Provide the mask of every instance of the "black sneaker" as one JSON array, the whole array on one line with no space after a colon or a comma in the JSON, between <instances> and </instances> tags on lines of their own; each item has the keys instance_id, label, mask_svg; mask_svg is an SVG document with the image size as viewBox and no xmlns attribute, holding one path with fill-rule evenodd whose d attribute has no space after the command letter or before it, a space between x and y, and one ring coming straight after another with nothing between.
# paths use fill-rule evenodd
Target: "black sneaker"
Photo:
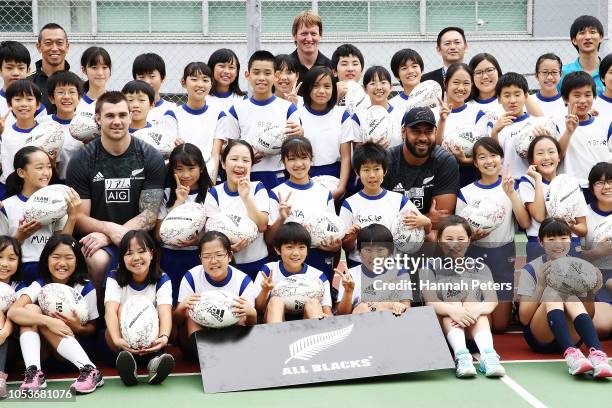
<instances>
[{"instance_id":1,"label":"black sneaker","mask_svg":"<svg viewBox=\"0 0 612 408\"><path fill-rule=\"evenodd\" d=\"M116 361L116 366L120 377L123 382L126 386L132 386L138 384L137 375L137 365L135 360L132 354L128 351L122 350L118 355Z\"/></svg>"},{"instance_id":2,"label":"black sneaker","mask_svg":"<svg viewBox=\"0 0 612 408\"><path fill-rule=\"evenodd\" d=\"M163 355L155 357L149 361L148 366L149 373L149 377L148 384L154 385L162 383L167 377L171 373L175 366L175 362L173 357L169 354L163 354Z\"/></svg>"}]
</instances>

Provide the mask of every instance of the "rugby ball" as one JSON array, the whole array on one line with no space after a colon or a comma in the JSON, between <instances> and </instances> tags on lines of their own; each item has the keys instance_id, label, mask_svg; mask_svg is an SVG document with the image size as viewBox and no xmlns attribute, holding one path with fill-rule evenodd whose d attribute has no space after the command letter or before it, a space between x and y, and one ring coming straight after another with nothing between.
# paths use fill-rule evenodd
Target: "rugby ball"
<instances>
[{"instance_id":1,"label":"rugby ball","mask_svg":"<svg viewBox=\"0 0 612 408\"><path fill-rule=\"evenodd\" d=\"M484 135L473 126L471 127L457 128L445 133L442 146L452 154L455 148L459 148L467 158L473 158L473 151L474 143Z\"/></svg>"},{"instance_id":2,"label":"rugby ball","mask_svg":"<svg viewBox=\"0 0 612 408\"><path fill-rule=\"evenodd\" d=\"M527 159L529 146L538 134L536 131L536 127L542 127L548 130L555 139L558 139L559 134L556 126L552 118L547 118L537 117L526 123L524 122L516 122L510 125L511 133L515 150L518 155L523 159Z\"/></svg>"},{"instance_id":3,"label":"rugby ball","mask_svg":"<svg viewBox=\"0 0 612 408\"><path fill-rule=\"evenodd\" d=\"M232 311L232 307L236 302L236 297L228 292L220 290L214 290L201 293L200 301L191 309L189 309L188 314L191 319L203 327L214 328L222 328L234 325L240 320Z\"/></svg>"},{"instance_id":4,"label":"rugby ball","mask_svg":"<svg viewBox=\"0 0 612 408\"><path fill-rule=\"evenodd\" d=\"M16 294L13 288L9 285L3 282L0 282L0 312L6 312L15 301L16 299Z\"/></svg>"},{"instance_id":5,"label":"rugby ball","mask_svg":"<svg viewBox=\"0 0 612 408\"><path fill-rule=\"evenodd\" d=\"M419 107L426 107L433 108L438 105L438 99L442 99L442 90L439 84L435 81L431 80L427 80L422 82L411 91L408 98L406 106L406 111L409 111L414 108Z\"/></svg>"},{"instance_id":6,"label":"rugby ball","mask_svg":"<svg viewBox=\"0 0 612 408\"><path fill-rule=\"evenodd\" d=\"M73 138L84 143L87 143L100 136L100 132L99 127L95 120L94 113L82 111L75 114L69 125L69 132Z\"/></svg>"},{"instance_id":7,"label":"rugby ball","mask_svg":"<svg viewBox=\"0 0 612 408\"><path fill-rule=\"evenodd\" d=\"M400 212L394 221L391 230L394 240L395 247L400 251L404 253L414 253L420 249L425 239L425 230L422 228L411 228L404 224L403 219L405 215L411 212L418 214L419 212L415 205L410 201L408 201L404 208Z\"/></svg>"},{"instance_id":8,"label":"rugby ball","mask_svg":"<svg viewBox=\"0 0 612 408\"><path fill-rule=\"evenodd\" d=\"M157 339L159 331L159 319L157 309L150 299L142 295L136 295L129 298L122 306L120 316L120 326L121 334L131 348L136 349L141 349L148 348Z\"/></svg>"},{"instance_id":9,"label":"rugby ball","mask_svg":"<svg viewBox=\"0 0 612 408\"><path fill-rule=\"evenodd\" d=\"M40 147L49 154L55 154L57 156L63 145L64 141L64 132L62 126L58 123L52 120L49 120L41 123L33 129L25 139L25 146L33 146Z\"/></svg>"},{"instance_id":10,"label":"rugby ball","mask_svg":"<svg viewBox=\"0 0 612 408\"><path fill-rule=\"evenodd\" d=\"M361 123L361 136L363 143L371 139L378 139L382 137L388 142L390 142L393 134L393 124L387 110L383 107L379 105L372 105L365 112L364 118Z\"/></svg>"},{"instance_id":11,"label":"rugby ball","mask_svg":"<svg viewBox=\"0 0 612 408\"><path fill-rule=\"evenodd\" d=\"M552 261L550 271L547 277L547 283L551 288L563 293L576 295L580 294L584 294L594 289L597 283L598 277L601 273L598 269L590 263L582 259L573 257L563 257Z\"/></svg>"},{"instance_id":12,"label":"rugby ball","mask_svg":"<svg viewBox=\"0 0 612 408\"><path fill-rule=\"evenodd\" d=\"M206 220L206 231L218 231L226 235L232 244L235 244L245 238L251 243L255 241L259 233L257 225L246 215L243 215L232 213L217 213Z\"/></svg>"},{"instance_id":13,"label":"rugby ball","mask_svg":"<svg viewBox=\"0 0 612 408\"><path fill-rule=\"evenodd\" d=\"M204 227L206 220L204 207L202 204L194 202L186 202L171 210L164 219L160 227L159 234L161 239L164 244L174 246L181 246L181 242L192 241Z\"/></svg>"},{"instance_id":14,"label":"rugby ball","mask_svg":"<svg viewBox=\"0 0 612 408\"><path fill-rule=\"evenodd\" d=\"M363 87L359 83L350 80L346 81L347 91L344 97L344 103L349 114L352 115L358 112L366 109L371 106L371 102L369 97L366 93Z\"/></svg>"},{"instance_id":15,"label":"rugby ball","mask_svg":"<svg viewBox=\"0 0 612 408\"><path fill-rule=\"evenodd\" d=\"M25 204L23 214L24 222L29 222L34 220L38 221L43 225L48 225L55 222L67 215L68 206L66 198L70 187L59 184L54 184L42 188L31 195Z\"/></svg>"},{"instance_id":16,"label":"rugby ball","mask_svg":"<svg viewBox=\"0 0 612 408\"><path fill-rule=\"evenodd\" d=\"M461 212L460 215L467 220L471 227L475 230L479 230L487 232L492 231L501 225L505 219L506 213L505 207L500 203L483 199L475 201L466 206Z\"/></svg>"},{"instance_id":17,"label":"rugby ball","mask_svg":"<svg viewBox=\"0 0 612 408\"><path fill-rule=\"evenodd\" d=\"M593 231L593 243L600 243L605 241L608 242L612 242L612 215L608 215L602 222L597 225Z\"/></svg>"},{"instance_id":18,"label":"rugby ball","mask_svg":"<svg viewBox=\"0 0 612 408\"><path fill-rule=\"evenodd\" d=\"M548 192L545 198L545 204L547 212L550 217L558 217L564 219L567 217L571 218L575 218L584 200L584 197L580 186L576 180L571 175L563 174L559 174L550 182Z\"/></svg>"},{"instance_id":19,"label":"rugby ball","mask_svg":"<svg viewBox=\"0 0 612 408\"><path fill-rule=\"evenodd\" d=\"M338 189L340 181L337 177L332 176L328 175L322 175L318 176L312 177L311 181L316 184L319 184L328 189L332 192Z\"/></svg>"},{"instance_id":20,"label":"rugby ball","mask_svg":"<svg viewBox=\"0 0 612 408\"><path fill-rule=\"evenodd\" d=\"M162 156L167 159L170 155L175 146L174 141L168 134L164 132L160 129L156 127L146 127L136 131L132 134L135 138L139 139L149 144L159 151Z\"/></svg>"},{"instance_id":21,"label":"rugby ball","mask_svg":"<svg viewBox=\"0 0 612 408\"><path fill-rule=\"evenodd\" d=\"M61 313L67 316L71 316L74 310L82 324L89 322L89 313L88 306L83 296L71 287L67 285L58 283L50 283L43 286L38 297L38 303L43 312L48 315L53 312Z\"/></svg>"},{"instance_id":22,"label":"rugby ball","mask_svg":"<svg viewBox=\"0 0 612 408\"><path fill-rule=\"evenodd\" d=\"M255 139L253 146L254 149L266 155L274 155L280 153L281 146L286 137L285 131L286 123L272 122L258 122L256 126Z\"/></svg>"},{"instance_id":23,"label":"rugby ball","mask_svg":"<svg viewBox=\"0 0 612 408\"><path fill-rule=\"evenodd\" d=\"M332 213L326 212L308 216L303 223L304 228L308 231L311 237L311 247L320 247L325 241L342 239L346 233L346 227L340 217Z\"/></svg>"},{"instance_id":24,"label":"rugby ball","mask_svg":"<svg viewBox=\"0 0 612 408\"><path fill-rule=\"evenodd\" d=\"M281 298L285 306L285 311L289 313L300 313L304 311L304 307L307 301L311 299L317 299L321 300L324 294L323 284L320 280L311 278L300 274L296 274L285 278L278 282L272 290L270 295Z\"/></svg>"}]
</instances>

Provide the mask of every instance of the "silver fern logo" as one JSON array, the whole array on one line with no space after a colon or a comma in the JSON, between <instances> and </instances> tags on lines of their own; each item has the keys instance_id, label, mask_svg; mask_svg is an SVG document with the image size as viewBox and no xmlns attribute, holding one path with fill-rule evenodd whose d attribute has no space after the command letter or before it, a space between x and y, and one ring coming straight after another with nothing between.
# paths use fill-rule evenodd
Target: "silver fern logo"
<instances>
[{"instance_id":1,"label":"silver fern logo","mask_svg":"<svg viewBox=\"0 0 612 408\"><path fill-rule=\"evenodd\" d=\"M309 336L296 341L289 345L290 356L284 363L285 365L292 360L300 360L307 361L309 360L321 352L345 340L352 332L354 325L354 323L344 328L332 331Z\"/></svg>"}]
</instances>

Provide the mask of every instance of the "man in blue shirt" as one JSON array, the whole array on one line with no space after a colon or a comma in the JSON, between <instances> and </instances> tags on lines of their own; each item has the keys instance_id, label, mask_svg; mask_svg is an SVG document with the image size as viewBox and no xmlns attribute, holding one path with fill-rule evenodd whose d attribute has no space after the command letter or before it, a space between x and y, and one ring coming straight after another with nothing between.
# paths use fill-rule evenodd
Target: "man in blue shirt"
<instances>
[{"instance_id":1,"label":"man in blue shirt","mask_svg":"<svg viewBox=\"0 0 612 408\"><path fill-rule=\"evenodd\" d=\"M579 55L576 60L563 66L561 79L558 85L559 90L565 76L571 72L580 71L586 72L592 76L596 84L597 94L604 92L604 86L599 75L598 69L600 62L598 54L599 49L604 39L604 32L602 23L596 17L584 15L577 18L572 24L570 28L570 38Z\"/></svg>"}]
</instances>

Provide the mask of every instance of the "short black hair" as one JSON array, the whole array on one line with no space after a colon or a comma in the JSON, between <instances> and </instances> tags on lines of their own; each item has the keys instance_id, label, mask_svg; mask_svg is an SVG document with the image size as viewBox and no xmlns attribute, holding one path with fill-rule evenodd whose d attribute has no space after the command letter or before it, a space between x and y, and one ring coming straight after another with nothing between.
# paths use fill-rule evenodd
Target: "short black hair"
<instances>
[{"instance_id":1,"label":"short black hair","mask_svg":"<svg viewBox=\"0 0 612 408\"><path fill-rule=\"evenodd\" d=\"M600 162L593 166L589 173L588 179L589 183L589 189L592 193L594 183L601 180L603 176L604 180L612 180L612 163L608 162Z\"/></svg>"},{"instance_id":2,"label":"short black hair","mask_svg":"<svg viewBox=\"0 0 612 408\"><path fill-rule=\"evenodd\" d=\"M250 70L252 66L255 61L266 61L271 62L274 67L275 65L275 59L274 55L270 52L265 50L260 50L256 51L250 56L247 69L250 71Z\"/></svg>"},{"instance_id":3,"label":"short black hair","mask_svg":"<svg viewBox=\"0 0 612 408\"><path fill-rule=\"evenodd\" d=\"M40 44L42 39L42 32L46 30L53 30L58 29L63 30L66 41L68 41L66 30L60 25L56 23L47 23L40 29L37 40L38 44Z\"/></svg>"},{"instance_id":4,"label":"short black hair","mask_svg":"<svg viewBox=\"0 0 612 408\"><path fill-rule=\"evenodd\" d=\"M197 203L204 203L208 191L214 184L211 180L207 170L204 158L201 151L196 145L189 143L182 143L174 148L169 156L165 180L165 187L170 189L166 204L167 209L173 207L176 201L176 189L177 187L174 170L177 165L192 166L198 166L200 169L200 175L198 181L198 193L194 201Z\"/></svg>"},{"instance_id":5,"label":"short black hair","mask_svg":"<svg viewBox=\"0 0 612 408\"><path fill-rule=\"evenodd\" d=\"M239 146L241 145L247 148L249 152L251 159L251 163L253 166L255 159L255 155L253 147L246 141L242 139L230 139L227 143L222 152L221 157L221 162L224 164L230 152L235 146Z\"/></svg>"},{"instance_id":6,"label":"short black hair","mask_svg":"<svg viewBox=\"0 0 612 408\"><path fill-rule=\"evenodd\" d=\"M376 65L368 68L365 72L363 76L363 85L365 86L376 77L380 80L386 80L391 83L392 79L391 80L391 75L385 67Z\"/></svg>"},{"instance_id":7,"label":"short black hair","mask_svg":"<svg viewBox=\"0 0 612 408\"><path fill-rule=\"evenodd\" d=\"M320 76L329 76L332 83L332 92L331 99L328 101L326 109L331 109L336 105L337 99L337 78L333 74L332 70L325 66L315 66L307 72L302 81L301 89L303 93L304 104L309 107L312 105L312 99L310 94Z\"/></svg>"},{"instance_id":8,"label":"short black hair","mask_svg":"<svg viewBox=\"0 0 612 408\"><path fill-rule=\"evenodd\" d=\"M572 232L569 226L566 221L560 218L550 217L543 220L541 224L538 233L538 237L540 241L547 237L571 236Z\"/></svg>"},{"instance_id":9,"label":"short black hair","mask_svg":"<svg viewBox=\"0 0 612 408\"><path fill-rule=\"evenodd\" d=\"M535 69L536 76L538 73L540 64L545 60L552 60L556 61L559 65L559 69L562 70L563 66L563 64L561 58L557 55L553 53L546 53L537 58Z\"/></svg>"},{"instance_id":10,"label":"short black hair","mask_svg":"<svg viewBox=\"0 0 612 408\"><path fill-rule=\"evenodd\" d=\"M80 99L83 94L83 82L75 73L68 71L57 71L49 77L46 85L48 95L53 96L55 89L59 86L76 86L78 94Z\"/></svg>"},{"instance_id":11,"label":"short black hair","mask_svg":"<svg viewBox=\"0 0 612 408\"><path fill-rule=\"evenodd\" d=\"M210 68L214 74L215 65L222 63L230 63L234 62L236 66L237 74L236 78L229 86L229 91L238 94L236 95L244 96L246 93L241 90L239 85L240 71L240 63L237 56L233 50L226 48L222 48L213 52L210 56L208 60L207 64ZM217 92L214 86L209 93L216 96Z\"/></svg>"},{"instance_id":12,"label":"short black hair","mask_svg":"<svg viewBox=\"0 0 612 408\"><path fill-rule=\"evenodd\" d=\"M296 222L287 222L279 227L274 236L273 245L274 249L280 250L283 244L303 244L310 248L311 244L311 236L304 226Z\"/></svg>"},{"instance_id":13,"label":"short black hair","mask_svg":"<svg viewBox=\"0 0 612 408\"><path fill-rule=\"evenodd\" d=\"M592 27L596 29L600 35L603 41L604 31L603 26L600 20L593 16L586 15L582 15L575 19L570 28L570 39L574 40L579 32L587 28ZM572 44L578 52L578 47L572 43ZM601 47L601 43L600 43L597 50Z\"/></svg>"},{"instance_id":14,"label":"short black hair","mask_svg":"<svg viewBox=\"0 0 612 408\"><path fill-rule=\"evenodd\" d=\"M424 69L424 63L422 58L418 52L412 49L405 48L396 52L392 57L390 65L392 71L395 77L399 79L399 70L402 65L409 61L412 61L416 63L420 66L421 71L425 70Z\"/></svg>"},{"instance_id":15,"label":"short black hair","mask_svg":"<svg viewBox=\"0 0 612 408\"><path fill-rule=\"evenodd\" d=\"M6 100L9 106L11 105L11 100L18 96L34 96L39 104L41 101L41 92L38 86L33 82L27 79L21 79L14 82L7 88L6 93Z\"/></svg>"},{"instance_id":16,"label":"short black hair","mask_svg":"<svg viewBox=\"0 0 612 408\"><path fill-rule=\"evenodd\" d=\"M292 153L299 157L310 157L312 160L313 156L314 158L312 145L309 139L303 136L296 136L294 137L289 137L284 140L281 146L281 162L285 163L284 162L291 152Z\"/></svg>"},{"instance_id":17,"label":"short black hair","mask_svg":"<svg viewBox=\"0 0 612 408\"><path fill-rule=\"evenodd\" d=\"M99 114L104 103L117 104L121 102L125 102L129 106L128 100L124 94L118 91L108 91L103 94L96 100L95 111L96 114Z\"/></svg>"},{"instance_id":18,"label":"short black hair","mask_svg":"<svg viewBox=\"0 0 612 408\"><path fill-rule=\"evenodd\" d=\"M148 98L152 106L155 100L155 92L149 83L139 80L132 80L125 84L121 91L124 95L130 94L134 94L141 93L145 94Z\"/></svg>"},{"instance_id":19,"label":"short black hair","mask_svg":"<svg viewBox=\"0 0 612 408\"><path fill-rule=\"evenodd\" d=\"M603 58L600 63L599 70L599 76L602 82L605 86L604 78L605 80L605 76L609 70L612 65L612 53L610 53Z\"/></svg>"},{"instance_id":20,"label":"short black hair","mask_svg":"<svg viewBox=\"0 0 612 408\"><path fill-rule=\"evenodd\" d=\"M166 72L165 63L162 57L155 53L145 53L137 56L134 60L132 67L132 75L135 80L137 75L144 75L153 72L157 70L159 73L162 80L166 77Z\"/></svg>"},{"instance_id":21,"label":"short black hair","mask_svg":"<svg viewBox=\"0 0 612 408\"><path fill-rule=\"evenodd\" d=\"M147 275L146 282L149 284L158 282L161 278L163 273L159 267L158 256L159 251L156 250L155 243L147 231L141 230L129 230L123 237L120 242L117 255L117 259L118 263L116 271L116 279L119 286L125 288L132 279L131 272L127 269L124 258L125 255L129 249L131 240L136 239L137 243L148 250L152 252L152 257Z\"/></svg>"},{"instance_id":22,"label":"short black hair","mask_svg":"<svg viewBox=\"0 0 612 408\"><path fill-rule=\"evenodd\" d=\"M463 70L468 73L471 82L473 85L473 71L468 64L460 62L456 62L451 64L448 68L445 75L444 80L444 84L445 90L449 82L456 72Z\"/></svg>"},{"instance_id":23,"label":"short black hair","mask_svg":"<svg viewBox=\"0 0 612 408\"><path fill-rule=\"evenodd\" d=\"M555 146L557 150L559 156L561 157L561 147L557 139L551 136L547 135L537 135L530 143L527 154L528 163L532 165L534 161L535 147L540 141L544 140L548 140L552 142Z\"/></svg>"},{"instance_id":24,"label":"short black hair","mask_svg":"<svg viewBox=\"0 0 612 408\"><path fill-rule=\"evenodd\" d=\"M198 241L198 254L200 254L202 249L203 245L207 243L215 240L219 240L226 251L230 257L232 254L231 243L228 237L223 233L219 231L211 230L205 232Z\"/></svg>"},{"instance_id":25,"label":"short black hair","mask_svg":"<svg viewBox=\"0 0 612 408\"><path fill-rule=\"evenodd\" d=\"M38 265L38 272L41 279L46 283L52 283L52 276L49 270L48 259L55 249L62 244L69 246L74 254L76 261L75 271L70 277L66 284L71 287L78 283L79 284L84 284L87 282L88 270L85 258L78 242L71 235L63 234L54 234L49 239L45 245L41 253Z\"/></svg>"},{"instance_id":26,"label":"short black hair","mask_svg":"<svg viewBox=\"0 0 612 408\"><path fill-rule=\"evenodd\" d=\"M484 148L487 152L495 154L499 156L503 159L504 157L504 152L502 147L496 140L491 137L482 137L475 142L472 149L472 157L475 165L476 161L476 152L479 147ZM480 179L481 174L479 169L475 167L475 172Z\"/></svg>"},{"instance_id":27,"label":"short black hair","mask_svg":"<svg viewBox=\"0 0 612 408\"><path fill-rule=\"evenodd\" d=\"M438 47L440 47L441 43L442 36L448 32L453 31L457 32L462 36L464 43L468 44L467 43L464 30L458 27L446 27L441 30L438 34L436 42Z\"/></svg>"},{"instance_id":28,"label":"short black hair","mask_svg":"<svg viewBox=\"0 0 612 408\"><path fill-rule=\"evenodd\" d=\"M31 57L29 52L25 46L21 43L16 41L2 41L0 44L0 68L4 62L8 62L23 63L29 67L31 61Z\"/></svg>"},{"instance_id":29,"label":"short black hair","mask_svg":"<svg viewBox=\"0 0 612 408\"><path fill-rule=\"evenodd\" d=\"M391 231L383 225L375 223L362 228L357 235L357 242L356 247L359 252L363 247L378 246L383 246L389 251L389 255L393 254L394 250L394 240Z\"/></svg>"},{"instance_id":30,"label":"short black hair","mask_svg":"<svg viewBox=\"0 0 612 408\"><path fill-rule=\"evenodd\" d=\"M561 85L561 94L564 101L567 102L569 98L570 93L575 89L585 87L591 87L594 98L597 95L595 82L591 75L583 71L576 71L568 74L563 78Z\"/></svg>"},{"instance_id":31,"label":"short black hair","mask_svg":"<svg viewBox=\"0 0 612 408\"><path fill-rule=\"evenodd\" d=\"M358 174L362 165L370 163L380 164L386 173L390 163L390 159L388 151L378 144L371 142L365 142L354 151L352 161L353 168Z\"/></svg>"},{"instance_id":32,"label":"short black hair","mask_svg":"<svg viewBox=\"0 0 612 408\"><path fill-rule=\"evenodd\" d=\"M358 58L360 62L362 70L364 66L364 59L363 55L359 49L355 45L351 44L342 44L336 48L332 55L332 65L333 69L337 70L337 67L341 57L346 57L353 56Z\"/></svg>"},{"instance_id":33,"label":"short black hair","mask_svg":"<svg viewBox=\"0 0 612 408\"><path fill-rule=\"evenodd\" d=\"M514 72L508 72L500 77L496 85L496 96L499 98L504 88L515 86L521 89L525 94L529 94L529 89L528 84L526 78L522 75L518 73Z\"/></svg>"},{"instance_id":34,"label":"short black hair","mask_svg":"<svg viewBox=\"0 0 612 408\"><path fill-rule=\"evenodd\" d=\"M277 54L274 59L274 71L281 71L286 68L289 72L293 72L297 74L299 73L298 65L298 61L291 55L287 54Z\"/></svg>"},{"instance_id":35,"label":"short black hair","mask_svg":"<svg viewBox=\"0 0 612 408\"><path fill-rule=\"evenodd\" d=\"M212 69L205 63L201 61L195 61L187 64L184 69L182 79L184 82L188 77L201 75L208 76L211 80L212 86L215 86Z\"/></svg>"},{"instance_id":36,"label":"short black hair","mask_svg":"<svg viewBox=\"0 0 612 408\"><path fill-rule=\"evenodd\" d=\"M458 225L462 227L465 231L469 238L471 237L473 232L471 227L468 221L463 217L455 214L451 214L440 221L438 225L437 239L438 241L442 238L442 234L445 229L449 227Z\"/></svg>"}]
</instances>

